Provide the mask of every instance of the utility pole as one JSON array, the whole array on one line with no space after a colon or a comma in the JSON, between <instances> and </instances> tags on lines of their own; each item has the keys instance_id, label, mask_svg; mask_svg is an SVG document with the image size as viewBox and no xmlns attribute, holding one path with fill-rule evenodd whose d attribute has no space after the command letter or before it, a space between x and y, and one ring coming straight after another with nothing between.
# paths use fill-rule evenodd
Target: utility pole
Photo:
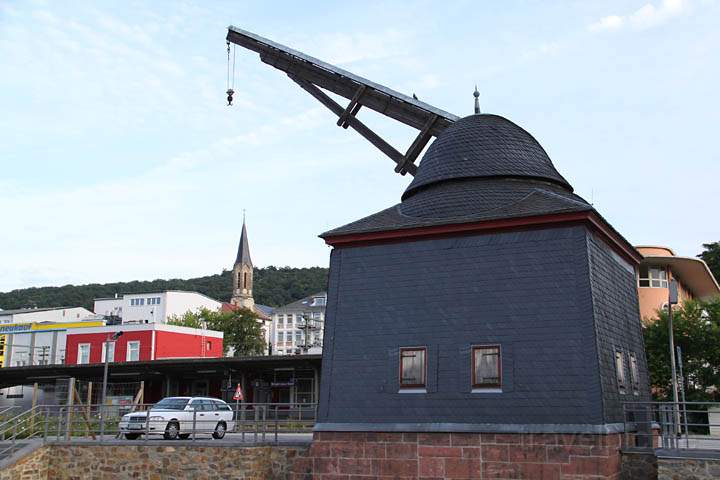
<instances>
[{"instance_id":1,"label":"utility pole","mask_svg":"<svg viewBox=\"0 0 720 480\"><path fill-rule=\"evenodd\" d=\"M669 343L672 379L673 401L673 411L674 431L677 436L679 429L680 421L678 397L678 386L676 366L673 323L672 308L673 305L678 303L678 288L676 280L672 279L669 283L668 315Z\"/></svg>"},{"instance_id":2,"label":"utility pole","mask_svg":"<svg viewBox=\"0 0 720 480\"><path fill-rule=\"evenodd\" d=\"M109 359L109 347L111 340L113 343L124 334L121 330L112 334L108 334L105 341L105 351L104 368L102 389L101 402L99 414L100 420L100 439L104 434L104 410L106 406L107 390ZM114 348L113 350L113 357L114 355Z\"/></svg>"}]
</instances>

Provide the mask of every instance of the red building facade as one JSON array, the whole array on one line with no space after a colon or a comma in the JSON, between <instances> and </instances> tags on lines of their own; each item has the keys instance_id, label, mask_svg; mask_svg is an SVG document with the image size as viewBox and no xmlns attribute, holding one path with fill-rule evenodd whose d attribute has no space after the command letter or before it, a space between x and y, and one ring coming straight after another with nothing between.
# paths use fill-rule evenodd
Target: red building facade
<instances>
[{"instance_id":1,"label":"red building facade","mask_svg":"<svg viewBox=\"0 0 720 480\"><path fill-rule=\"evenodd\" d=\"M105 361L105 341L121 330L122 334L109 348L108 360L112 362L143 361L178 358L218 358L223 356L223 332L197 329L163 324L128 324L112 326L77 329L68 333L66 343L66 364L79 364L100 363Z\"/></svg>"}]
</instances>

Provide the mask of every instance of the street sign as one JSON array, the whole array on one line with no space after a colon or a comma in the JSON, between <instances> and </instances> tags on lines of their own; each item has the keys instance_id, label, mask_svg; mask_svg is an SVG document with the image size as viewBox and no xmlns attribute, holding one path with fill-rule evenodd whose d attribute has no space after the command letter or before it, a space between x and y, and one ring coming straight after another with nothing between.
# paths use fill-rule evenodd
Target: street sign
<instances>
[{"instance_id":1,"label":"street sign","mask_svg":"<svg viewBox=\"0 0 720 480\"><path fill-rule=\"evenodd\" d=\"M237 384L237 386L235 390L235 392L232 399L236 401L243 401L244 399L243 393L240 384Z\"/></svg>"}]
</instances>

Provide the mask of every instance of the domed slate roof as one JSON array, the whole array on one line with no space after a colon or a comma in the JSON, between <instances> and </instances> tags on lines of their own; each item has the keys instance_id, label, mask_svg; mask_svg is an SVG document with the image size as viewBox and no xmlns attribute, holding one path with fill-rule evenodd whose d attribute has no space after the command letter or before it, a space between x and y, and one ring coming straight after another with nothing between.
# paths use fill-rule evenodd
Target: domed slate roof
<instances>
[{"instance_id":1,"label":"domed slate roof","mask_svg":"<svg viewBox=\"0 0 720 480\"><path fill-rule=\"evenodd\" d=\"M592 206L574 193L572 187L556 170L546 152L530 134L512 122L498 115L476 114L459 120L449 127L431 144L419 165L417 173L403 195L401 203L377 213L325 233L321 237L406 229L431 226L466 223L594 210Z\"/></svg>"},{"instance_id":2,"label":"domed slate roof","mask_svg":"<svg viewBox=\"0 0 720 480\"><path fill-rule=\"evenodd\" d=\"M449 127L432 143L423 157L416 175L402 197L405 200L424 187L443 181L470 178L508 177L512 178L525 177L545 180L566 187L572 193L572 187L556 170L544 149L528 132L504 117L490 114L475 114L461 119Z\"/></svg>"}]
</instances>

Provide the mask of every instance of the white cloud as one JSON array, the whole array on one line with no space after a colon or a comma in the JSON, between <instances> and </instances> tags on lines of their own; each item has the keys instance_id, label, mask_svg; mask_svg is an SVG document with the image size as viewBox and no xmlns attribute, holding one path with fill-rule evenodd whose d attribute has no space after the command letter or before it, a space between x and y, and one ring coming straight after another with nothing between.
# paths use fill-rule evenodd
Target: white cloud
<instances>
[{"instance_id":1,"label":"white cloud","mask_svg":"<svg viewBox=\"0 0 720 480\"><path fill-rule=\"evenodd\" d=\"M615 30L621 28L625 22L624 18L620 16L615 15L611 15L602 18L597 22L593 24L589 27L591 31L608 30Z\"/></svg>"},{"instance_id":2,"label":"white cloud","mask_svg":"<svg viewBox=\"0 0 720 480\"><path fill-rule=\"evenodd\" d=\"M628 27L639 30L655 27L665 23L670 19L679 15L688 9L686 0L663 0L658 6L651 3L646 4L634 12L623 16L617 15L610 15L602 18L588 27L592 31L610 31Z\"/></svg>"}]
</instances>

